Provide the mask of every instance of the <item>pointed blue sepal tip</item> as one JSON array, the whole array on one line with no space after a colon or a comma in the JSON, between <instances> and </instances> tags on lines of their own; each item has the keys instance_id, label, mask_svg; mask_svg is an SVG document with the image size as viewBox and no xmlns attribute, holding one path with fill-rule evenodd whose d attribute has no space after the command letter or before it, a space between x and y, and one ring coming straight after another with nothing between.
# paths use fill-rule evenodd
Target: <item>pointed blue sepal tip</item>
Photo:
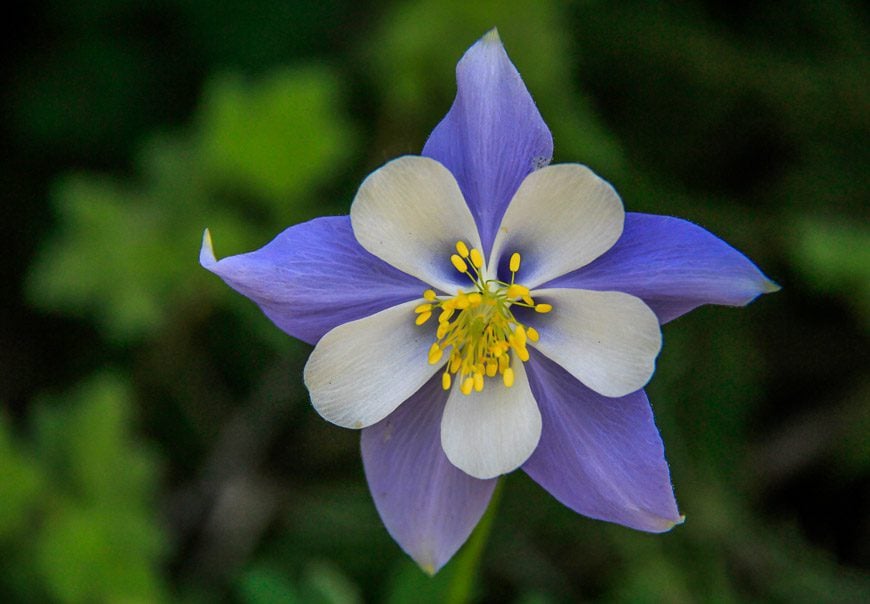
<instances>
[{"instance_id":1,"label":"pointed blue sepal tip","mask_svg":"<svg viewBox=\"0 0 870 604\"><path fill-rule=\"evenodd\" d=\"M766 294L773 293L780 291L783 288L779 284L769 279L767 279L764 285L762 293Z\"/></svg>"},{"instance_id":2,"label":"pointed blue sepal tip","mask_svg":"<svg viewBox=\"0 0 870 604\"><path fill-rule=\"evenodd\" d=\"M201 265L206 268L209 269L214 266L217 262L213 249L212 239L208 228L206 228L203 233L202 244L199 259Z\"/></svg>"},{"instance_id":3,"label":"pointed blue sepal tip","mask_svg":"<svg viewBox=\"0 0 870 604\"><path fill-rule=\"evenodd\" d=\"M486 33L481 39L483 42L492 43L496 43L501 44L501 40L498 31L497 27L494 27Z\"/></svg>"}]
</instances>

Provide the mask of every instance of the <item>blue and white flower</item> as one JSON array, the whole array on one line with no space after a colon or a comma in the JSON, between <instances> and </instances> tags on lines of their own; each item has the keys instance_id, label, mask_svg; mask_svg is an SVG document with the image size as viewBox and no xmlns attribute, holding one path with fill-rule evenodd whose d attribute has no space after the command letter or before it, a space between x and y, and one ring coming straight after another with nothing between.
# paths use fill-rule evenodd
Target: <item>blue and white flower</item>
<instances>
[{"instance_id":1,"label":"blue and white flower","mask_svg":"<svg viewBox=\"0 0 870 604\"><path fill-rule=\"evenodd\" d=\"M625 212L619 196L609 184L580 164L547 165L552 155L552 136L494 30L473 45L457 66L458 92L453 106L426 143L421 156L399 157L374 172L361 184L348 216L321 218L289 228L260 250L216 261L207 231L200 263L256 303L280 329L315 346L303 374L315 409L327 420L343 427L361 429L364 468L375 504L390 534L426 571L435 572L456 552L483 514L499 476L520 468L565 505L584 515L651 532L666 531L680 521L661 441L643 386L650 380L661 345L661 325L703 304L743 305L777 287L742 254L700 227L676 218Z\"/></svg>"}]
</instances>

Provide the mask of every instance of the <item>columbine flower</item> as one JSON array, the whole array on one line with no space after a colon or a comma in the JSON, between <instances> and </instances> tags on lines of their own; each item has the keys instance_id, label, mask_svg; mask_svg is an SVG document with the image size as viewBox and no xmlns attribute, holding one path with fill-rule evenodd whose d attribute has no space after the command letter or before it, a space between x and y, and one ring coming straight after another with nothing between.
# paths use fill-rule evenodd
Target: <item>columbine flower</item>
<instances>
[{"instance_id":1,"label":"columbine flower","mask_svg":"<svg viewBox=\"0 0 870 604\"><path fill-rule=\"evenodd\" d=\"M583 165L547 165L552 154L552 137L494 30L472 47L457 66L457 100L424 146L422 157L400 157L372 173L361 185L347 217L326 217L291 227L260 250L216 261L207 231L200 263L256 303L280 329L315 346L303 375L315 409L326 419L342 427L361 429L364 467L375 504L390 534L429 573L438 570L467 538L487 506L498 476L521 468L562 503L582 514L650 532L664 532L680 521L661 441L643 387L650 379L661 344L660 325L704 303L742 305L777 287L740 253L698 226L671 217L626 213L614 189Z\"/></svg>"}]
</instances>

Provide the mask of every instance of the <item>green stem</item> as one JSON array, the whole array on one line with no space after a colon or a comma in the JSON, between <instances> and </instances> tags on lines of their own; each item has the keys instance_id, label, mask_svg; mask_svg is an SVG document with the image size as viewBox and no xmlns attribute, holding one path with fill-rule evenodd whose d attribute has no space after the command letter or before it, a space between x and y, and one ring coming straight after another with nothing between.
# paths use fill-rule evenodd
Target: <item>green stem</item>
<instances>
[{"instance_id":1,"label":"green stem","mask_svg":"<svg viewBox=\"0 0 870 604\"><path fill-rule=\"evenodd\" d=\"M465 545L456 558L452 580L447 591L445 600L446 604L469 604L472 600L476 577L486 543L489 537L500 500L505 477L501 477L494 490L491 500L485 513Z\"/></svg>"}]
</instances>

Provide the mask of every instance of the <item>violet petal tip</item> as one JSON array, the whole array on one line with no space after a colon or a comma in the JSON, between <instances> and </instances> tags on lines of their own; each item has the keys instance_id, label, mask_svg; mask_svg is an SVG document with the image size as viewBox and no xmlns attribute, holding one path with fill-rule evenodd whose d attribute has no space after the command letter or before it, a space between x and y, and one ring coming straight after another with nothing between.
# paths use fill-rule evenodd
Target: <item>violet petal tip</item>
<instances>
[{"instance_id":1,"label":"violet petal tip","mask_svg":"<svg viewBox=\"0 0 870 604\"><path fill-rule=\"evenodd\" d=\"M501 44L501 40L498 31L497 27L494 27L482 36L481 40L486 43L494 43Z\"/></svg>"},{"instance_id":2,"label":"violet petal tip","mask_svg":"<svg viewBox=\"0 0 870 604\"><path fill-rule=\"evenodd\" d=\"M212 240L210 232L208 228L206 228L203 234L202 245L199 258L199 261L202 266L210 270L217 262L216 257L214 253Z\"/></svg>"},{"instance_id":3,"label":"violet petal tip","mask_svg":"<svg viewBox=\"0 0 870 604\"><path fill-rule=\"evenodd\" d=\"M418 562L419 567L427 576L432 577L436 574L437 570L434 565L430 562L426 562L424 563Z\"/></svg>"},{"instance_id":4,"label":"violet petal tip","mask_svg":"<svg viewBox=\"0 0 870 604\"><path fill-rule=\"evenodd\" d=\"M781 290L782 286L770 279L766 279L762 289L762 294L768 294L777 292Z\"/></svg>"}]
</instances>

